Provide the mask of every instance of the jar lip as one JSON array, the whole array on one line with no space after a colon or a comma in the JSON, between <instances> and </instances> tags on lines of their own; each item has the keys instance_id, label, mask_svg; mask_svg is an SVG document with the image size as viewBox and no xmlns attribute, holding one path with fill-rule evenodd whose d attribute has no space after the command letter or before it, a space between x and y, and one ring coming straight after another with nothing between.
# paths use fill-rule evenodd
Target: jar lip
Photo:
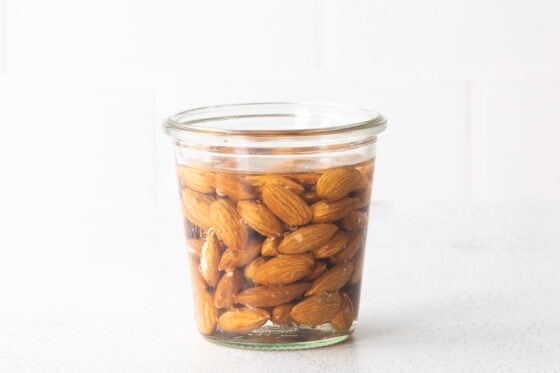
<instances>
[{"instance_id":1,"label":"jar lip","mask_svg":"<svg viewBox=\"0 0 560 373\"><path fill-rule=\"evenodd\" d=\"M385 130L387 123L386 119L377 112L350 105L341 104L306 102L253 102L249 103L228 104L199 107L182 111L168 117L163 123L163 129L165 133L176 138L183 138L190 134L218 136L247 136L263 138L293 136L333 135L356 131L365 131L369 135L375 135ZM239 120L245 124L249 121L257 121L262 122L266 118L275 121L293 121L290 125L283 127L279 123L275 123L273 128L268 128L245 126L239 127Z\"/></svg>"}]
</instances>

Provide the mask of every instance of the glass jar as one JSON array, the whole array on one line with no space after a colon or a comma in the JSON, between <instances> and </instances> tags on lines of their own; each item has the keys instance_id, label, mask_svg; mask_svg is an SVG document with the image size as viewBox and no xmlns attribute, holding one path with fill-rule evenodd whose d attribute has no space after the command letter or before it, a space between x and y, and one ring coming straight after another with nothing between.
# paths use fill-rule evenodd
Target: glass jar
<instances>
[{"instance_id":1,"label":"glass jar","mask_svg":"<svg viewBox=\"0 0 560 373\"><path fill-rule=\"evenodd\" d=\"M184 111L169 117L163 124L165 132L173 138L194 298L195 318L200 333L213 342L237 347L278 350L311 348L333 344L348 339L356 325L359 304L376 148L377 135L387 127L385 118L374 112L342 105L296 103L251 103L205 107Z\"/></svg>"}]
</instances>

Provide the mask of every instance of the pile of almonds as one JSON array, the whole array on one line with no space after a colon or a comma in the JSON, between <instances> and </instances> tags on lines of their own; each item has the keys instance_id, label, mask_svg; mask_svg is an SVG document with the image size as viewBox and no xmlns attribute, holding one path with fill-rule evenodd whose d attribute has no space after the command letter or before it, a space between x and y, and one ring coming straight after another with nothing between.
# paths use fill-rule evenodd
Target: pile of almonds
<instances>
[{"instance_id":1,"label":"pile of almonds","mask_svg":"<svg viewBox=\"0 0 560 373\"><path fill-rule=\"evenodd\" d=\"M328 323L336 330L345 331L350 329L356 317L362 270L373 170L373 160L358 165L301 173L246 174L188 167L179 164L178 169L194 293L195 315L200 332L207 335L220 332L245 333L257 329L269 321L278 325L303 325L312 327Z\"/></svg>"}]
</instances>

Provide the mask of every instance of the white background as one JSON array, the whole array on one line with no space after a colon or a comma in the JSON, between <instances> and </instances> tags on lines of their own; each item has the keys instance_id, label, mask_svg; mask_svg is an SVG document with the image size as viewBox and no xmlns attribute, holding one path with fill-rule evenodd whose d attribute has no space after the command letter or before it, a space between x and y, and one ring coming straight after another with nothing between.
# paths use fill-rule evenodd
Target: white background
<instances>
[{"instance_id":1,"label":"white background","mask_svg":"<svg viewBox=\"0 0 560 373\"><path fill-rule=\"evenodd\" d=\"M170 139L161 134L160 124L167 115L194 106L252 101L322 101L352 104L377 110L389 119L389 129L380 136L374 200L382 206L426 206L469 201L477 206L502 206L514 203L557 206L560 196L560 21L560 2L553 0L416 1L410 0L159 1L117 0L81 1L0 0L0 369L18 371L75 368L61 363L57 357L68 354L82 363L105 361L104 369L121 366L109 351L123 351L107 341L158 340L155 349L146 342L122 361L150 350L154 361L169 349L180 354L185 345L162 345L152 324L163 310L174 308L190 312L182 247L181 226ZM174 318L168 321L168 333L183 335ZM123 323L131 311L144 315ZM191 317L177 312L166 317L185 317L184 326ZM400 233L399 220L390 228ZM153 334L137 331L145 326ZM533 212L523 216L541 216Z\"/></svg>"}]
</instances>

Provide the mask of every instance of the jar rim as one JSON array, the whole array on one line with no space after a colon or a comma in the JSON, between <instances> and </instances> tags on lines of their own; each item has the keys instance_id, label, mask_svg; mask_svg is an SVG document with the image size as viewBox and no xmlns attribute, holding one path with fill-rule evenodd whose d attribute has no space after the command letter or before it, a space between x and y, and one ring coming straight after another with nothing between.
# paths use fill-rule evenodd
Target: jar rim
<instances>
[{"instance_id":1,"label":"jar rim","mask_svg":"<svg viewBox=\"0 0 560 373\"><path fill-rule=\"evenodd\" d=\"M179 112L168 117L163 123L163 131L176 139L184 139L194 134L199 135L263 138L294 136L341 135L351 132L364 132L371 137L385 130L387 123L386 119L377 112L350 105L342 104L303 102L253 102L249 103L228 104L199 107Z\"/></svg>"}]
</instances>

